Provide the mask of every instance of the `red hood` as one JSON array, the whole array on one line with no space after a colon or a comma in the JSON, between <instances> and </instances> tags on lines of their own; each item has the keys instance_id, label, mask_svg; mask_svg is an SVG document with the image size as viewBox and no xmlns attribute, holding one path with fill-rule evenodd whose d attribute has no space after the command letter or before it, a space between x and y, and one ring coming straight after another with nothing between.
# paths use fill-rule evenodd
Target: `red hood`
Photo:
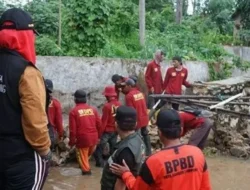
<instances>
[{"instance_id":1,"label":"red hood","mask_svg":"<svg viewBox=\"0 0 250 190\"><path fill-rule=\"evenodd\" d=\"M35 64L36 60L35 45L35 35L33 31L31 30L20 30L18 31L16 30L5 29L0 31L0 47L9 49L14 50L21 54L24 58L34 64Z\"/></svg>"}]
</instances>

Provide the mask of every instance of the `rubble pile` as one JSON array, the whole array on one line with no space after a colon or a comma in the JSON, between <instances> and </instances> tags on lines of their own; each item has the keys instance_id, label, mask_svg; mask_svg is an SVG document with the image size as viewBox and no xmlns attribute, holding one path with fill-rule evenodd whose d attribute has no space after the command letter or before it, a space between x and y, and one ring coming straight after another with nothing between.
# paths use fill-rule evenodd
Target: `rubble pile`
<instances>
[{"instance_id":1,"label":"rubble pile","mask_svg":"<svg viewBox=\"0 0 250 190\"><path fill-rule=\"evenodd\" d=\"M68 127L65 128L65 132L64 139L61 141L60 141L56 144L54 149L52 153L52 158L51 165L54 166L60 166L65 164L67 162L76 159L75 148L73 147L72 149L69 145L68 131Z\"/></svg>"},{"instance_id":2,"label":"rubble pile","mask_svg":"<svg viewBox=\"0 0 250 190\"><path fill-rule=\"evenodd\" d=\"M221 112L215 112L214 117L213 115L214 125L213 136L209 145L215 147L221 152L226 153L236 157L248 158L250 154L250 117L244 117L240 115L236 116ZM210 82L210 83L196 85L193 89L193 94L200 95L220 95L221 98L225 95L229 95L232 96L241 93L248 83L249 79L248 77L236 77L221 81ZM224 105L224 109L230 110L232 111L250 114L250 96L240 99L235 100L229 104Z\"/></svg>"},{"instance_id":3,"label":"rubble pile","mask_svg":"<svg viewBox=\"0 0 250 190\"><path fill-rule=\"evenodd\" d=\"M213 131L211 131L207 145L213 149L223 153L229 154L233 156L238 157L248 158L250 155L250 117L243 116L239 115L235 116L228 113L224 113L223 111L215 110L214 115L211 119L214 121ZM238 77L225 80L212 82L203 83L199 83L195 84L191 92L187 94L194 95L207 95L212 96L217 98L209 99L202 99L197 101L204 104L208 107L226 99L226 96L232 96L242 92L242 91L246 86L246 78L242 77ZM68 144L69 140L68 128L65 129L66 133L63 141L58 143L53 154L53 166L59 166L65 163L70 160L75 159L75 152L74 148L71 149ZM228 110L249 114L250 110L250 97L248 97L237 99L223 106L223 109ZM162 146L160 140L158 136L157 127L153 123L155 123L153 119L149 128L149 134L151 138L151 142L153 151L159 150ZM192 133L192 131L181 140L186 143Z\"/></svg>"}]
</instances>

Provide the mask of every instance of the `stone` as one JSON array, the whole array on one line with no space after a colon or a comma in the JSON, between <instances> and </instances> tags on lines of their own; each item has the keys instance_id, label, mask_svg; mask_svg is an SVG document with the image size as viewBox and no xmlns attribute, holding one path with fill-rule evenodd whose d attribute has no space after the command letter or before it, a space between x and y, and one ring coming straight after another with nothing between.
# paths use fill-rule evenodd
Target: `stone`
<instances>
[{"instance_id":1,"label":"stone","mask_svg":"<svg viewBox=\"0 0 250 190\"><path fill-rule=\"evenodd\" d=\"M230 118L230 127L232 128L236 128L239 120L239 118Z\"/></svg>"},{"instance_id":2,"label":"stone","mask_svg":"<svg viewBox=\"0 0 250 190\"><path fill-rule=\"evenodd\" d=\"M230 147L233 146L244 147L244 141L243 143L244 139L233 139L230 141L229 142Z\"/></svg>"},{"instance_id":3,"label":"stone","mask_svg":"<svg viewBox=\"0 0 250 190\"><path fill-rule=\"evenodd\" d=\"M222 128L218 128L218 130L217 128L215 133L218 135L227 135L228 133L227 129Z\"/></svg>"},{"instance_id":4,"label":"stone","mask_svg":"<svg viewBox=\"0 0 250 190\"><path fill-rule=\"evenodd\" d=\"M246 148L244 147L234 146L230 148L230 151L231 155L239 158L245 158L249 156L249 155Z\"/></svg>"}]
</instances>

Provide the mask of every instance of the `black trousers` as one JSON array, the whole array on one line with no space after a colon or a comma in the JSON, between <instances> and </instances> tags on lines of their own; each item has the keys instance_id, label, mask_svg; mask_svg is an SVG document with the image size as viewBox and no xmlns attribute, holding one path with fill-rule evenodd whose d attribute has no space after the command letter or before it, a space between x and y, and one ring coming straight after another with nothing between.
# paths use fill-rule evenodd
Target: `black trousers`
<instances>
[{"instance_id":1,"label":"black trousers","mask_svg":"<svg viewBox=\"0 0 250 190\"><path fill-rule=\"evenodd\" d=\"M24 156L20 155L20 157L6 160L0 155L1 159L0 168L0 189L3 190L41 190L43 187L46 178L48 174L49 165L48 161L43 160L35 151L34 154L28 156Z\"/></svg>"},{"instance_id":2,"label":"black trousers","mask_svg":"<svg viewBox=\"0 0 250 190\"><path fill-rule=\"evenodd\" d=\"M188 144L191 145L196 146L202 150L204 149L206 142L206 141L208 137L213 124L211 120L207 118L206 118L204 122L200 127L196 129L190 138Z\"/></svg>"},{"instance_id":3,"label":"black trousers","mask_svg":"<svg viewBox=\"0 0 250 190\"><path fill-rule=\"evenodd\" d=\"M141 135L145 145L146 149L146 156L150 156L152 154L151 149L151 143L149 134L148 134L149 132L147 128L148 127L142 127L140 130Z\"/></svg>"},{"instance_id":4,"label":"black trousers","mask_svg":"<svg viewBox=\"0 0 250 190\"><path fill-rule=\"evenodd\" d=\"M100 140L100 144L98 145L97 146L96 151L95 149L94 157L96 161L96 165L99 165L104 166L103 151L107 143L109 144L110 150L109 154L111 155L113 153L115 146L117 142L117 140L118 134L115 132L105 132L102 136ZM106 154L105 156L107 156Z\"/></svg>"},{"instance_id":5,"label":"black trousers","mask_svg":"<svg viewBox=\"0 0 250 190\"><path fill-rule=\"evenodd\" d=\"M172 104L172 108L177 111L179 110L179 104L173 103Z\"/></svg>"}]
</instances>

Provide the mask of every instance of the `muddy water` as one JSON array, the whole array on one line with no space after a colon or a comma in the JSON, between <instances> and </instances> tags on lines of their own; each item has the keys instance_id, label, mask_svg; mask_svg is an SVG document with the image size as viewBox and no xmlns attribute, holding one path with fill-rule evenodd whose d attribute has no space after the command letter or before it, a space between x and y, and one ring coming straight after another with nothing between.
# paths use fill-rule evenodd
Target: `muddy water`
<instances>
[{"instance_id":1,"label":"muddy water","mask_svg":"<svg viewBox=\"0 0 250 190\"><path fill-rule=\"evenodd\" d=\"M208 165L210 172L213 190L250 190L250 161L246 161L223 157L216 157L214 158L207 158ZM69 166L54 168L52 168L48 178L44 189L47 190L99 190L100 188L99 182L101 175L101 170L94 167L92 167L93 172L92 176L81 176L80 168L75 164Z\"/></svg>"}]
</instances>

